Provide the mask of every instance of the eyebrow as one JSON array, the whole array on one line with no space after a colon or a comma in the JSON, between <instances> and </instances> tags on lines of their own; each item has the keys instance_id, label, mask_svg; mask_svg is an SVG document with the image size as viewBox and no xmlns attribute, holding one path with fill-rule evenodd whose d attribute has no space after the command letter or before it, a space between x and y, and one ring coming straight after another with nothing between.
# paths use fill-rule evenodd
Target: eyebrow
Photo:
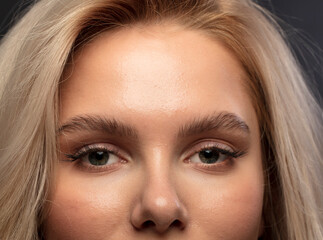
<instances>
[{"instance_id":1,"label":"eyebrow","mask_svg":"<svg viewBox=\"0 0 323 240\"><path fill-rule=\"evenodd\" d=\"M211 131L222 130L228 130L235 131L237 130L246 135L250 135L250 129L248 125L240 117L233 113L225 112L221 112L217 114L212 114L202 118L197 118L190 122L186 124L179 129L178 136L183 138L194 135Z\"/></svg>"},{"instance_id":2,"label":"eyebrow","mask_svg":"<svg viewBox=\"0 0 323 240\"><path fill-rule=\"evenodd\" d=\"M133 127L113 118L109 118L96 115L83 115L81 116L77 116L60 126L57 132L60 135L64 133L82 131L86 130L89 131L99 131L109 135L138 139L138 134L137 130ZM249 126L240 117L233 113L223 112L213 114L202 117L196 118L180 127L178 133L177 137L183 138L211 131L218 130L237 130L243 133L248 135L250 132Z\"/></svg>"},{"instance_id":3,"label":"eyebrow","mask_svg":"<svg viewBox=\"0 0 323 240\"><path fill-rule=\"evenodd\" d=\"M96 115L83 115L81 116L77 116L73 118L66 123L59 127L58 131L57 131L59 135L63 133L82 131L86 130L89 131L97 131L104 132L105 134L117 136L122 137L137 138L138 136L137 132L134 127L125 124L113 118L108 118Z\"/></svg>"}]
</instances>

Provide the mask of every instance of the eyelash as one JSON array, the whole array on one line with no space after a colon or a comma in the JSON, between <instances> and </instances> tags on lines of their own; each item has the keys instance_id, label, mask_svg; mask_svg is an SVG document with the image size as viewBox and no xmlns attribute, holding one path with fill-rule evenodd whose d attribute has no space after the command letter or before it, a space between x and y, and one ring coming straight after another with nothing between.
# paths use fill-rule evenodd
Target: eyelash
<instances>
[{"instance_id":1,"label":"eyelash","mask_svg":"<svg viewBox=\"0 0 323 240\"><path fill-rule=\"evenodd\" d=\"M85 146L79 150L74 154L64 154L69 159L63 160L70 162L76 162L78 167L85 170L89 171L98 172L102 172L114 169L121 163L125 163L127 162L120 152L118 148L111 146L107 144L94 144ZM190 163L197 168L201 168L207 170L223 170L229 166L233 165L233 160L241 157L245 155L247 151L234 151L226 149L228 147L224 144L215 143L203 143L203 142L194 146L192 151L190 151L189 156L183 162ZM93 152L106 152L115 156L119 159L117 163L96 166L84 162L81 158ZM224 160L218 163L195 163L191 161L192 156L205 150L214 150L221 154L227 156Z\"/></svg>"},{"instance_id":2,"label":"eyelash","mask_svg":"<svg viewBox=\"0 0 323 240\"><path fill-rule=\"evenodd\" d=\"M110 170L115 169L118 164L127 162L124 158L120 157L121 154L119 150L115 147L113 147L107 144L95 144L91 145L85 146L79 150L74 154L65 154L65 155L68 159L64 161L72 162L76 162L78 167L85 170L96 172L102 172ZM84 163L81 158L93 152L106 152L115 156L119 159L117 163L115 163L103 165L98 166L89 164L90 163Z\"/></svg>"},{"instance_id":3,"label":"eyelash","mask_svg":"<svg viewBox=\"0 0 323 240\"><path fill-rule=\"evenodd\" d=\"M211 142L207 143L202 142L202 143L196 145L185 160L186 163L190 163L197 168L202 168L203 170L222 171L226 170L226 169L234 163L234 160L242 157L248 152L244 151L240 151L228 150L228 146L227 145L214 142L210 143ZM191 161L192 156L205 150L214 150L221 154L225 155L226 157L223 161L210 164L201 162L199 163L195 163Z\"/></svg>"}]
</instances>

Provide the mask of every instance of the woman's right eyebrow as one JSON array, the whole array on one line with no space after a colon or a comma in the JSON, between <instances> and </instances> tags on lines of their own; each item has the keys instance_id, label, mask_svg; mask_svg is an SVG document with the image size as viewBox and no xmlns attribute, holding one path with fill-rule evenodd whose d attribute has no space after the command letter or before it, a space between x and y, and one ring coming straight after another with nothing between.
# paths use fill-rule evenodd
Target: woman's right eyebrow
<instances>
[{"instance_id":1,"label":"woman's right eyebrow","mask_svg":"<svg viewBox=\"0 0 323 240\"><path fill-rule=\"evenodd\" d=\"M113 118L107 118L102 116L96 115L80 115L82 116L77 116L68 121L59 127L58 132L57 130L58 135L63 135L61 134L82 131L97 131L102 132L109 135L123 137L138 139L138 135L137 130L133 127L125 124L120 121Z\"/></svg>"}]
</instances>

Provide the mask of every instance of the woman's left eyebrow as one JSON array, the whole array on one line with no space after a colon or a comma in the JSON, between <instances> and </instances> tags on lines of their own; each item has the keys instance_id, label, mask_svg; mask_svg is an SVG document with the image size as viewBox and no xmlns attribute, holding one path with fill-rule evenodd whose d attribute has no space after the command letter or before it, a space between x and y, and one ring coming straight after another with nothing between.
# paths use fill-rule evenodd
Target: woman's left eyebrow
<instances>
[{"instance_id":1,"label":"woman's left eyebrow","mask_svg":"<svg viewBox=\"0 0 323 240\"><path fill-rule=\"evenodd\" d=\"M246 136L250 136L250 129L246 122L242 118L237 115L233 113L227 112L222 112L218 113L211 114L203 117L196 118L182 126L178 132L178 137L183 138L200 134L205 132L226 130L231 131L237 131L242 134Z\"/></svg>"}]
</instances>

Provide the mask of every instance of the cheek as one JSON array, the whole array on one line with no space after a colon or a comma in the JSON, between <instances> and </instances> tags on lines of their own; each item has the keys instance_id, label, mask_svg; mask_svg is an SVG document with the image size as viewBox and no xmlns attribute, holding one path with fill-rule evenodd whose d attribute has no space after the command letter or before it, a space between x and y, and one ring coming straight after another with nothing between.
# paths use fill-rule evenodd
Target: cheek
<instances>
[{"instance_id":1,"label":"cheek","mask_svg":"<svg viewBox=\"0 0 323 240\"><path fill-rule=\"evenodd\" d=\"M235 186L228 190L224 192L222 202L223 200L223 207L224 208L220 209L224 216L220 221L227 227L224 232L231 233L233 237L232 239L240 239L242 240L257 239L262 215L263 193L263 186L262 182L255 182L251 179L243 179Z\"/></svg>"},{"instance_id":2,"label":"cheek","mask_svg":"<svg viewBox=\"0 0 323 240\"><path fill-rule=\"evenodd\" d=\"M103 179L82 179L74 178L70 180L63 177L64 181L58 181L55 192L51 197L50 212L45 224L45 231L46 239L80 239L103 239L108 236L113 237L117 232L120 233L120 229L126 221L128 212L126 208L130 203L127 194L131 194L130 191L121 191L125 187L118 184L108 184L110 179L101 178Z\"/></svg>"},{"instance_id":3,"label":"cheek","mask_svg":"<svg viewBox=\"0 0 323 240\"><path fill-rule=\"evenodd\" d=\"M213 239L234 240L232 239L247 240L257 239L261 221L262 215L263 193L264 189L262 177L262 174L256 175L239 175L233 176L224 176L220 179L216 177L214 182L210 181L203 183L203 187L192 183L195 189L191 191L199 194L191 194L190 203L192 217L196 227L207 236L211 236Z\"/></svg>"}]
</instances>

